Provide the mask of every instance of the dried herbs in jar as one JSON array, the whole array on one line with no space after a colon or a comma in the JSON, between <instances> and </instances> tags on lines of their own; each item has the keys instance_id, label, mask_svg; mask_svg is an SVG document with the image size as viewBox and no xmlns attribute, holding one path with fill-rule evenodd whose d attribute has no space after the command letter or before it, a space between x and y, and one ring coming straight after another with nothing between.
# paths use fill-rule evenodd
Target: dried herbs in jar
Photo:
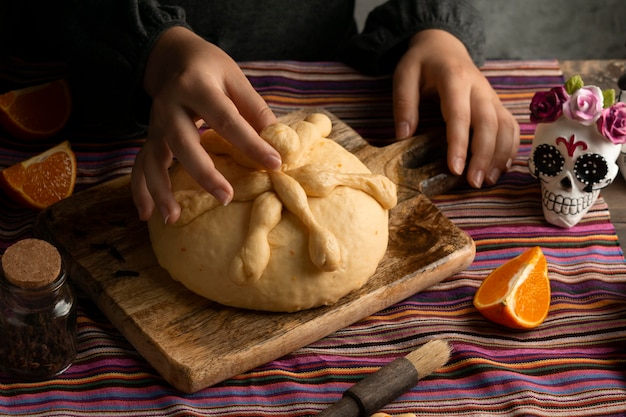
<instances>
[{"instance_id":1,"label":"dried herbs in jar","mask_svg":"<svg viewBox=\"0 0 626 417\"><path fill-rule=\"evenodd\" d=\"M61 373L71 365L76 355L76 315L75 298L66 280L61 257L55 247L44 241L36 239L23 239L6 250L1 260L2 270L0 277L0 370L17 377L31 379L45 379Z\"/></svg>"}]
</instances>

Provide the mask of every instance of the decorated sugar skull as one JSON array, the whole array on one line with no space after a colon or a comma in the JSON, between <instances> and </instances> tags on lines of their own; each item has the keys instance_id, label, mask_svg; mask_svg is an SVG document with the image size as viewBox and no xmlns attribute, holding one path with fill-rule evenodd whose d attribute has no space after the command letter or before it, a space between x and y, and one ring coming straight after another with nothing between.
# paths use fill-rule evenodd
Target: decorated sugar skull
<instances>
[{"instance_id":1,"label":"decorated sugar skull","mask_svg":"<svg viewBox=\"0 0 626 417\"><path fill-rule=\"evenodd\" d=\"M615 95L613 90L602 91L597 86L584 86L580 76L575 76L562 87L556 87L546 92L537 92L533 98L530 107L532 121L537 123L529 163L530 174L541 181L543 213L546 220L551 224L565 228L573 227L584 217L596 200L601 190L610 184L619 172L617 162L623 145L626 141L626 103L614 103Z\"/></svg>"}]
</instances>

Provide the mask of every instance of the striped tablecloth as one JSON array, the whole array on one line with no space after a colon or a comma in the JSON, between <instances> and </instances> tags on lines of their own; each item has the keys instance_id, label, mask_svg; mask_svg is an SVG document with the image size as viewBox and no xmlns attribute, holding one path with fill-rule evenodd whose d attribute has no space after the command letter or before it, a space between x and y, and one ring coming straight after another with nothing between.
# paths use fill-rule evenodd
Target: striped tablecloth
<instances>
[{"instance_id":1,"label":"striped tablecloth","mask_svg":"<svg viewBox=\"0 0 626 417\"><path fill-rule=\"evenodd\" d=\"M419 415L492 416L524 415L561 416L595 416L626 415L626 265L605 203L601 197L585 219L569 231L545 224L541 210L539 184L528 175L527 162L534 126L528 121L528 104L534 91L562 83L562 76L556 61L489 62L483 70L522 125L522 148L511 170L495 186L479 191L461 187L432 201L476 242L477 254L473 265L442 283L291 354L195 394L182 394L168 385L85 296L79 299L79 352L75 364L59 378L30 384L0 374L0 415L47 416L308 416L320 411L339 398L344 390L377 368L433 338L450 340L454 350L448 364L384 409L392 415L410 411ZM306 106L321 106L334 113L367 138L381 142L393 136L389 78L366 78L337 63L244 63L245 72L279 115ZM549 317L541 327L530 331L513 331L486 321L472 306L472 297L484 277L497 266L535 244L541 246L548 260L553 296ZM129 172L140 141L112 141L97 146L77 139L74 143L79 165L78 190ZM21 210L0 193L0 250L30 234L35 213ZM0 168L22 160L37 150L4 138L0 140ZM437 123L437 111L423 110L424 123Z\"/></svg>"}]
</instances>

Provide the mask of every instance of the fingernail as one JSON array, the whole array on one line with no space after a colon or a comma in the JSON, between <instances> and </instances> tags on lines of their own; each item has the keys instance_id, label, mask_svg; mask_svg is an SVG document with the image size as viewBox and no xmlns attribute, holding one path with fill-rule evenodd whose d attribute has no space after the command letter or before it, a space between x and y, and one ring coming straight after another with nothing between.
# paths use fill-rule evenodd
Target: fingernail
<instances>
[{"instance_id":1,"label":"fingernail","mask_svg":"<svg viewBox=\"0 0 626 417\"><path fill-rule=\"evenodd\" d=\"M213 190L212 189L211 193L223 206L227 206L232 200L231 194L227 191L223 189L219 188L217 188Z\"/></svg>"},{"instance_id":2,"label":"fingernail","mask_svg":"<svg viewBox=\"0 0 626 417\"><path fill-rule=\"evenodd\" d=\"M497 168L493 168L490 172L488 177L487 178L488 182L493 185L494 184L496 183L499 178L501 174L501 171Z\"/></svg>"},{"instance_id":3,"label":"fingernail","mask_svg":"<svg viewBox=\"0 0 626 417\"><path fill-rule=\"evenodd\" d=\"M168 210L167 207L163 206L159 206L159 212L160 212L162 217L164 220L164 224L167 224L169 219L169 217L170 215Z\"/></svg>"},{"instance_id":4,"label":"fingernail","mask_svg":"<svg viewBox=\"0 0 626 417\"><path fill-rule=\"evenodd\" d=\"M280 169L282 165L282 161L280 157L279 157L275 155L271 154L266 157L264 161L264 165L267 169L274 170L278 170Z\"/></svg>"},{"instance_id":5,"label":"fingernail","mask_svg":"<svg viewBox=\"0 0 626 417\"><path fill-rule=\"evenodd\" d=\"M472 179L472 184L475 188L479 188L482 186L484 179L484 173L482 170L478 170L473 174Z\"/></svg>"},{"instance_id":6,"label":"fingernail","mask_svg":"<svg viewBox=\"0 0 626 417\"><path fill-rule=\"evenodd\" d=\"M508 170L512 167L513 161L510 157L507 161L506 165L506 169Z\"/></svg>"},{"instance_id":7,"label":"fingernail","mask_svg":"<svg viewBox=\"0 0 626 417\"><path fill-rule=\"evenodd\" d=\"M151 216L151 214L148 209L147 209L143 207L137 207L137 210L139 218L142 221L147 221Z\"/></svg>"},{"instance_id":8,"label":"fingernail","mask_svg":"<svg viewBox=\"0 0 626 417\"><path fill-rule=\"evenodd\" d=\"M452 167L453 171L453 174L460 175L464 172L465 162L462 157L461 159L460 157L456 157L453 161Z\"/></svg>"},{"instance_id":9,"label":"fingernail","mask_svg":"<svg viewBox=\"0 0 626 417\"><path fill-rule=\"evenodd\" d=\"M409 124L406 122L399 122L396 126L396 135L398 139L402 139L407 137L410 135Z\"/></svg>"}]
</instances>

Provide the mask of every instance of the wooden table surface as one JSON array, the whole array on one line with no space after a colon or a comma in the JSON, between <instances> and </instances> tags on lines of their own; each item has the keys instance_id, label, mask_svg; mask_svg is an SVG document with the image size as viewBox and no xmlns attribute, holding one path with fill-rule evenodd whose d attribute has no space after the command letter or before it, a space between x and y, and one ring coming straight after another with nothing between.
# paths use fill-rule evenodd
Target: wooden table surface
<instances>
[{"instance_id":1,"label":"wooden table surface","mask_svg":"<svg viewBox=\"0 0 626 417\"><path fill-rule=\"evenodd\" d=\"M566 79L574 75L579 74L587 85L596 85L603 89L612 88L616 90L616 94L620 92L616 83L620 76L626 72L626 60L589 60L587 61L561 61L560 65ZM609 206L612 222L616 229L620 242L623 251L626 251L626 182L621 172L612 184L603 190L601 194Z\"/></svg>"}]
</instances>

